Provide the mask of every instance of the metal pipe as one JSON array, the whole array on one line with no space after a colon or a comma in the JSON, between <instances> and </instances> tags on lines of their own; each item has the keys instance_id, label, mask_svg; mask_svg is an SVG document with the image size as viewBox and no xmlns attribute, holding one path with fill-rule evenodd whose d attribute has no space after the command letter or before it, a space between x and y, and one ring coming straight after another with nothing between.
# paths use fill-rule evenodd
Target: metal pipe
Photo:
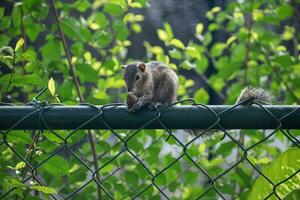
<instances>
[{"instance_id":1,"label":"metal pipe","mask_svg":"<svg viewBox=\"0 0 300 200\"><path fill-rule=\"evenodd\" d=\"M100 106L93 107L91 106L61 106L51 105L43 107L39 112L34 106L0 106L0 130L6 130L10 129L19 130L25 130L48 129L46 123L52 130L65 129L110 129L106 126L105 122L113 129L137 129L143 126L148 122L152 120L144 129L160 129L164 128L158 119L158 112L153 110L143 109L136 113L128 113L123 106L113 106L103 107L102 111ZM191 106L172 106L161 112L160 119L163 124L168 128L173 129L205 129L212 125L219 120L219 124L226 129L274 129L280 127L286 129L300 129L300 106L293 106L273 105L262 108L258 106L238 106L230 110L226 110L234 107L231 105L211 105L206 107L190 105ZM95 117L93 120L81 127L79 127L92 118ZM214 111L220 117L216 117L210 110ZM274 119L268 112L272 113L276 118ZM216 124L213 128L220 128ZM283 117L282 121L276 120ZM45 122L41 119L45 119Z\"/></svg>"}]
</instances>

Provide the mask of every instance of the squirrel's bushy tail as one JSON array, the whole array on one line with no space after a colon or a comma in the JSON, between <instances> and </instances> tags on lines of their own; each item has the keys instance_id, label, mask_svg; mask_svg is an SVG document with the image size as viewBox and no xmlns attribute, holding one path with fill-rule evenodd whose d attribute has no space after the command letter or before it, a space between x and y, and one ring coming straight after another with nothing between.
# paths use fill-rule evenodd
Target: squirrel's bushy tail
<instances>
[{"instance_id":1,"label":"squirrel's bushy tail","mask_svg":"<svg viewBox=\"0 0 300 200\"><path fill-rule=\"evenodd\" d=\"M249 104L249 102L259 102L263 103L268 104L272 103L274 101L274 97L268 92L265 90L260 88L256 88L249 86L243 89L240 94L236 101L236 104L244 102L246 102L242 104L245 105ZM248 100L250 101L247 101Z\"/></svg>"},{"instance_id":2,"label":"squirrel's bushy tail","mask_svg":"<svg viewBox=\"0 0 300 200\"><path fill-rule=\"evenodd\" d=\"M243 89L240 94L236 101L236 104L246 105L250 105L254 103L255 102L266 104L270 104L270 103L274 102L274 98L269 92L265 90L260 88L256 88L251 86L248 86ZM213 135L218 131L214 129L207 131L207 132L203 134L203 133L204 130L200 129L190 129L185 131L196 136L202 134L205 136L204 137L208 136L209 137Z\"/></svg>"}]
</instances>

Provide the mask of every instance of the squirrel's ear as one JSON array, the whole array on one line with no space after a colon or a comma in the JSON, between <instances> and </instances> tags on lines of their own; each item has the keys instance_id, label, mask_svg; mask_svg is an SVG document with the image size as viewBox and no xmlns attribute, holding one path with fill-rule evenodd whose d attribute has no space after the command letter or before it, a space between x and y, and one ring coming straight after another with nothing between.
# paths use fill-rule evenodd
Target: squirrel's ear
<instances>
[{"instance_id":1,"label":"squirrel's ear","mask_svg":"<svg viewBox=\"0 0 300 200\"><path fill-rule=\"evenodd\" d=\"M143 72L145 72L146 67L145 63L140 63L138 66L139 69Z\"/></svg>"},{"instance_id":2,"label":"squirrel's ear","mask_svg":"<svg viewBox=\"0 0 300 200\"><path fill-rule=\"evenodd\" d=\"M126 69L127 65L122 65L120 66L124 69Z\"/></svg>"}]
</instances>

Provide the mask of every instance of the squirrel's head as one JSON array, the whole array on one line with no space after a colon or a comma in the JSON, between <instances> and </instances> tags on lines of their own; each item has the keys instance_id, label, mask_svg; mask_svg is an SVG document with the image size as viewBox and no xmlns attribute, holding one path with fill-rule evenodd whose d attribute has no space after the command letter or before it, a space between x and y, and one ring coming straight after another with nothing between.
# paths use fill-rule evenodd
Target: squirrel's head
<instances>
[{"instance_id":1,"label":"squirrel's head","mask_svg":"<svg viewBox=\"0 0 300 200\"><path fill-rule=\"evenodd\" d=\"M144 63L136 63L132 64L126 65L121 66L123 67L125 71L124 76L124 80L125 80L128 91L128 92L132 92L134 88L141 86L144 84L147 78L146 73L146 64Z\"/></svg>"}]
</instances>

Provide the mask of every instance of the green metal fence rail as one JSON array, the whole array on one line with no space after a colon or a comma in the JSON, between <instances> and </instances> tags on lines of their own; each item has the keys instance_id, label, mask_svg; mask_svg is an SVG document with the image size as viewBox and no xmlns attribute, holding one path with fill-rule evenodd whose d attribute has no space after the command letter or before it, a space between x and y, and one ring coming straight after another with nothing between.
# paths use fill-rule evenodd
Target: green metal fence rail
<instances>
[{"instance_id":1,"label":"green metal fence rail","mask_svg":"<svg viewBox=\"0 0 300 200\"><path fill-rule=\"evenodd\" d=\"M299 139L293 134L291 129L300 129L300 106L294 106L264 105L256 102L252 105L238 105L208 106L195 103L192 99L187 100L180 101L166 107L159 107L153 110L144 109L137 113L127 113L123 104L112 104L100 106L85 104L74 106L68 106L35 101L23 106L18 106L2 103L0 107L0 150L8 149L20 161L24 162L26 170L22 170L23 176L19 181L27 185L33 180L41 186L48 186L39 172L40 168L52 158L60 154L67 154L75 160L84 169L90 173L85 182L67 194L59 192L50 195L52 199L72 199L91 183L95 183L102 191L105 199L114 199L114 192L105 186L105 181L118 173L122 166L114 169L107 176L102 176L100 181L96 179L96 174L101 173L104 168L126 153L130 158L124 164L133 162L140 166L146 172L149 179L143 183L139 192L124 191L124 198L135 199L141 199L143 194L150 188L156 189L162 199L172 199L172 192L157 183L158 177L175 164L185 159L191 164L186 169L193 168L202 174L206 181L206 189L198 195L197 199L204 198L210 191L214 191L219 199L229 199L216 184L225 175L233 171L239 164L246 162L256 174L265 178L273 187L273 191L264 197L266 199L272 196L281 199L276 189L281 184L298 174L300 168L280 183L274 183L248 157L248 152L268 139L278 132L288 139L290 145L300 149ZM225 169L217 176L212 176L188 153L188 148L203 135L210 134L212 129L221 131L228 140L232 141L238 151L242 152L236 161L229 167ZM178 156L166 166L154 172L143 157L148 147L141 152L137 153L129 146L130 142L140 134L143 129L165 129L165 136L172 139L181 150ZM74 144L70 144L70 138L80 131L88 129L99 129L111 132L115 139L115 145L120 145L119 150L102 164L98 169L94 169L74 148ZM59 145L42 160L33 160L30 155L17 151L12 141L7 140L14 130L33 130L33 141L37 142L45 129L59 140ZM253 145L246 147L229 133L226 129L270 129L267 134ZM202 129L201 133L192 137L188 142L182 142L174 133L174 129ZM12 193L19 187L13 187L9 189L0 188L0 199L10 199ZM117 129L134 129L125 136L121 136ZM64 137L57 130L70 130ZM34 147L26 145L33 151ZM30 189L24 188L24 193ZM99 160L104 157L101 153ZM167 137L160 137L161 141Z\"/></svg>"},{"instance_id":2,"label":"green metal fence rail","mask_svg":"<svg viewBox=\"0 0 300 200\"><path fill-rule=\"evenodd\" d=\"M128 113L123 105L118 105L92 106L87 105L75 106L47 105L41 109L37 109L33 106L2 106L0 110L0 130L5 130L11 127L16 130L31 129L47 129L46 123L53 129L76 129L78 126L81 129L109 129L110 126L113 129L135 129L142 126L154 118L152 122L143 128L148 129L160 129L164 127L161 122L168 128L177 129L183 129L196 128L203 129L207 128L218 120L221 121L213 128L217 128L220 123L224 129L274 129L279 126L285 129L300 129L300 112L297 113L299 106L266 106L262 107L256 106L244 106L232 107L232 105L217 105L207 106L201 105L179 106L175 106L164 108L162 106L161 111L144 109L137 113ZM40 116L44 119L45 123L39 121ZM105 121L109 122L109 128L105 123Z\"/></svg>"}]
</instances>

